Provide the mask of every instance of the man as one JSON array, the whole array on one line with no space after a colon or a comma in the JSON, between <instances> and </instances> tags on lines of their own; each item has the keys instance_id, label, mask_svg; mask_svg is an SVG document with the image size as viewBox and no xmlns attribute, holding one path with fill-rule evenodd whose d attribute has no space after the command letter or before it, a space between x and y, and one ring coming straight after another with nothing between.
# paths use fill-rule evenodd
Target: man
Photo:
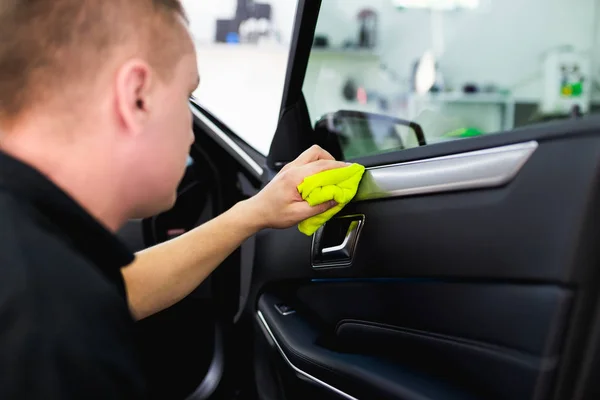
<instances>
[{"instance_id":1,"label":"man","mask_svg":"<svg viewBox=\"0 0 600 400\"><path fill-rule=\"evenodd\" d=\"M186 26L183 10L177 0L0 0L0 303L0 399L136 399L144 396L144 387L132 348L132 322L167 308L186 296L247 238L264 227L285 228L326 210L332 203L312 208L299 197L296 187L307 176L344 165L319 148L312 148L284 169L261 193L190 233L133 257L112 234L128 219L153 215L172 207L193 138L187 98L198 84L194 47Z\"/></svg>"}]
</instances>

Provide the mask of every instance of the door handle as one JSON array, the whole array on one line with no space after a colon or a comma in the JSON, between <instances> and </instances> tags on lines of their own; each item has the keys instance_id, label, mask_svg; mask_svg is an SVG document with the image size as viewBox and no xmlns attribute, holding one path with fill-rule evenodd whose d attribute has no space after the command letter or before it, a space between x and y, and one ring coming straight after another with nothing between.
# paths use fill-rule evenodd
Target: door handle
<instances>
[{"instance_id":1,"label":"door handle","mask_svg":"<svg viewBox=\"0 0 600 400\"><path fill-rule=\"evenodd\" d=\"M312 252L312 262L313 268L333 268L346 267L351 265L354 257L354 254L365 219L365 215L352 215L350 216L344 216L332 219L317 231L313 237ZM339 235L339 233L344 232L339 239L342 242L338 245L324 247L325 243L332 241L331 236Z\"/></svg>"},{"instance_id":2,"label":"door handle","mask_svg":"<svg viewBox=\"0 0 600 400\"><path fill-rule=\"evenodd\" d=\"M351 222L347 231L344 238L343 242L339 245L322 249L322 254L326 254L332 257L341 257L348 256L349 252L350 243L357 239L358 233L359 222L360 221L356 220Z\"/></svg>"}]
</instances>

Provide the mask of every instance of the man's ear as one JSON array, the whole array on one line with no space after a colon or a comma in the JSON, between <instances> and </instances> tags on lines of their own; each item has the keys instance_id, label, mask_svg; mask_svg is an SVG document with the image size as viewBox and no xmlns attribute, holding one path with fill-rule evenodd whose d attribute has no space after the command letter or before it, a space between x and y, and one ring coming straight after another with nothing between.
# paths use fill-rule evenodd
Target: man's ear
<instances>
[{"instance_id":1,"label":"man's ear","mask_svg":"<svg viewBox=\"0 0 600 400\"><path fill-rule=\"evenodd\" d=\"M115 106L119 121L126 132L133 134L137 134L141 132L148 118L152 75L151 67L145 62L140 60L131 60L121 66L117 72L115 84L116 88L115 93Z\"/></svg>"}]
</instances>

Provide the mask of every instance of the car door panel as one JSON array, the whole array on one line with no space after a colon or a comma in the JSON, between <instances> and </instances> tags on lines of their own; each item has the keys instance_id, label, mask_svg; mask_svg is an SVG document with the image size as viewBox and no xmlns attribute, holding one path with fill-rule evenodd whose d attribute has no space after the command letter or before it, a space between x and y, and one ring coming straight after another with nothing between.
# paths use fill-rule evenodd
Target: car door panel
<instances>
[{"instance_id":1,"label":"car door panel","mask_svg":"<svg viewBox=\"0 0 600 400\"><path fill-rule=\"evenodd\" d=\"M417 281L396 283L313 282L295 289L287 288L278 298L269 293L261 296L258 308L265 323L276 337L293 366L356 398L435 399L460 398L530 398L534 390L547 392L559 359L559 350L572 295L569 291L550 286L457 284L453 283L422 283ZM294 309L294 314L284 316L275 309L278 304L285 304ZM428 387L437 387L440 391L419 390L413 386L415 379ZM410 395L409 387L418 394Z\"/></svg>"},{"instance_id":2,"label":"car door panel","mask_svg":"<svg viewBox=\"0 0 600 400\"><path fill-rule=\"evenodd\" d=\"M331 395L351 398L438 399L462 398L503 399L544 399L553 397L565 374L577 366L585 331L591 320L590 292L597 291L598 178L600 158L600 119L592 118L584 123L567 122L547 125L547 130L541 128L431 146L428 156L416 159L409 153L423 154L423 148L398 152L396 158L374 168L390 178L398 168L416 162L423 167L412 170L416 188L420 171L430 180L428 161L444 156L464 154L482 149L492 153L499 147L535 141L535 148L508 178L485 185L479 181L468 187L454 187L451 180L425 192L391 191L386 199L359 199L347 206L340 216L363 214L365 218L351 265L345 268L313 268L311 256L315 242L294 229L279 232L267 231L257 235L251 304L260 333L278 350L271 355L284 360L281 373L315 378ZM365 193L381 191L376 175L368 171L359 192ZM295 312L284 316L276 306L286 305ZM286 382L281 389L290 398L297 398ZM466 164L462 168L481 168L481 164ZM398 183L406 190L406 180Z\"/></svg>"},{"instance_id":3,"label":"car door panel","mask_svg":"<svg viewBox=\"0 0 600 400\"><path fill-rule=\"evenodd\" d=\"M309 379L314 379L329 383L331 392L345 398L388 398L421 399L424 393L431 398L460 399L474 398L465 392L448 385L441 380L431 379L419 372L380 358L361 354L346 353L328 350L318 344L321 331L298 313L283 317L274 306L279 301L276 297L266 295L261 298L259 307L264 328L269 330L291 366Z\"/></svg>"},{"instance_id":4,"label":"car door panel","mask_svg":"<svg viewBox=\"0 0 600 400\"><path fill-rule=\"evenodd\" d=\"M456 339L470 345L500 349L509 349L520 352L551 357L558 354L560 344L556 334L562 332L572 298L571 291L551 285L528 285L524 284L435 281L413 279L399 280L390 279L373 281L333 280L316 281L298 287L295 295L307 312L319 318L336 336L370 348L370 343L357 340L361 336L376 336L380 327L382 336L389 334L384 329L398 330L399 336L434 332L441 335L440 339Z\"/></svg>"},{"instance_id":5,"label":"car door panel","mask_svg":"<svg viewBox=\"0 0 600 400\"><path fill-rule=\"evenodd\" d=\"M580 264L565 261L584 254L578 251L576 255L571 242L583 239L581 229L595 221L585 216L595 216L596 182L600 151L599 138L582 136L576 139L541 142L538 148L511 183L499 188L424 195L374 201L354 202L344 210L345 214L364 214L367 218L356 255L357 259L352 269L314 271L314 275L344 277L419 276L537 280L570 283L582 280ZM290 277L301 276L309 263L311 240L292 230L275 235L263 234L268 237L263 245L275 260L285 259L288 265L283 272L273 265L272 273L289 274Z\"/></svg>"}]
</instances>

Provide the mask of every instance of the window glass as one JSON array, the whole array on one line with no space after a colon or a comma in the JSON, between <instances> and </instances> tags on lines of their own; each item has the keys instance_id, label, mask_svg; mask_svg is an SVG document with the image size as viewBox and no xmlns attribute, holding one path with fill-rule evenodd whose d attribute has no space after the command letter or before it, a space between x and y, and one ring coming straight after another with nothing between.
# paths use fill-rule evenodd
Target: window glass
<instances>
[{"instance_id":1,"label":"window glass","mask_svg":"<svg viewBox=\"0 0 600 400\"><path fill-rule=\"evenodd\" d=\"M512 130L517 127L542 121L574 117L597 112L600 108L600 90L596 79L600 65L600 4L594 0L357 0L323 0L304 88L311 119L318 126L336 131L346 157L383 153L412 147ZM386 122L379 119L381 115L390 117Z\"/></svg>"},{"instance_id":2,"label":"window glass","mask_svg":"<svg viewBox=\"0 0 600 400\"><path fill-rule=\"evenodd\" d=\"M250 0L182 0L190 21L190 28L196 45L201 83L194 95L201 105L218 118L249 144L262 153L267 154L278 123L297 2L293 0L265 0L258 2Z\"/></svg>"}]
</instances>

